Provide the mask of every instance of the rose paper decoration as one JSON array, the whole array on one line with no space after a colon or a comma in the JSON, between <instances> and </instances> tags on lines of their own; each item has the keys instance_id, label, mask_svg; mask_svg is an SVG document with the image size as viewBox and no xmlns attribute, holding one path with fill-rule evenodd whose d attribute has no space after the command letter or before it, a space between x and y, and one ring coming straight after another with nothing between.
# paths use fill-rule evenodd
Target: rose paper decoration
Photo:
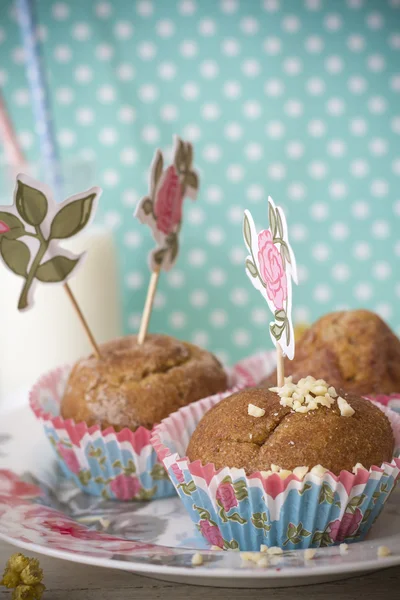
<instances>
[{"instance_id":1,"label":"rose paper decoration","mask_svg":"<svg viewBox=\"0 0 400 600\"><path fill-rule=\"evenodd\" d=\"M292 320L292 278L297 284L297 273L295 257L288 240L287 223L282 209L274 204L273 199L268 197L270 229L262 230L258 235L250 212L246 209L244 216L243 232L245 243L250 254L246 258L246 272L254 287L262 294L274 316L274 320L270 324L270 335L275 346L279 345L286 356L292 359L294 355L295 341Z\"/></svg>"},{"instance_id":2,"label":"rose paper decoration","mask_svg":"<svg viewBox=\"0 0 400 600\"><path fill-rule=\"evenodd\" d=\"M151 168L149 188L149 194L140 200L136 210L135 215L141 223L149 225L157 245L155 249L151 251L149 258L151 271L171 269L177 258L179 250L179 237L182 221L183 202L186 196L196 199L199 186L199 177L192 167L193 159L193 148L191 144L175 137L173 164L164 169L164 160L161 151L157 150Z\"/></svg>"},{"instance_id":3,"label":"rose paper decoration","mask_svg":"<svg viewBox=\"0 0 400 600\"><path fill-rule=\"evenodd\" d=\"M84 254L78 256L59 247L60 240L65 240L79 233L92 221L101 192L100 188L94 187L85 192L73 196L57 205L49 188L26 175L20 174L17 178L13 206L0 206L0 256L6 267L24 280L18 304L19 310L23 311L33 306L34 290L37 282L56 284L64 283L75 273L77 268L82 262Z\"/></svg>"}]
</instances>

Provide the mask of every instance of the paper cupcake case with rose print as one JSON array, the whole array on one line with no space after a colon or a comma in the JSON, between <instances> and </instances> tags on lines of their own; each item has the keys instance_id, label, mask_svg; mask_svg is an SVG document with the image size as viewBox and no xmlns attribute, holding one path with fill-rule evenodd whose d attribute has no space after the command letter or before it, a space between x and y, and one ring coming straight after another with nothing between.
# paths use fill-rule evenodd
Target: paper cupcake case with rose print
<instances>
[{"instance_id":1,"label":"paper cupcake case with rose print","mask_svg":"<svg viewBox=\"0 0 400 600\"><path fill-rule=\"evenodd\" d=\"M50 372L42 377L33 388L30 394L30 405L34 413L42 424L47 437L55 452L61 469L65 476L72 479L84 492L107 499L126 500L151 500L175 495L175 489L157 456L150 442L152 431L142 427L133 432L126 428L117 433L112 427L103 430L98 426L88 427L85 422L75 423L72 419L64 420L60 415L60 405L69 373L71 367L65 366ZM246 360L235 365L229 372L230 386L239 389L253 383L252 374L246 368Z\"/></svg>"},{"instance_id":2,"label":"paper cupcake case with rose print","mask_svg":"<svg viewBox=\"0 0 400 600\"><path fill-rule=\"evenodd\" d=\"M186 456L186 449L192 434L203 415L221 399L213 396L197 402L174 413L155 428L152 438L152 442L172 481L186 509L199 531L210 544L225 549L259 551L261 544L280 547L286 550L328 546L343 542L350 543L363 540L381 512L387 499L393 490L400 474L400 460L394 457L392 462L373 467L369 471L360 468L356 474L344 471L338 477L327 471L322 477L309 472L302 481L294 475L282 480L277 473L267 476L257 473L247 476L243 469L233 469L227 468L217 471L213 464L202 465L199 461L191 462ZM400 416L379 403L375 403L389 418L395 435L396 449L400 449ZM260 379L265 376L263 354L254 357L254 364L248 363L249 370Z\"/></svg>"}]
</instances>

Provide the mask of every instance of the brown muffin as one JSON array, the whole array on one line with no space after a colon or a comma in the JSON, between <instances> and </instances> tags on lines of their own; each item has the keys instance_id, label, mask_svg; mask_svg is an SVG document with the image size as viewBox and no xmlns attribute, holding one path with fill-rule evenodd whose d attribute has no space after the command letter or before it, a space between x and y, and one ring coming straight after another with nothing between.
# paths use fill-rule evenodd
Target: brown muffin
<instances>
[{"instance_id":1,"label":"brown muffin","mask_svg":"<svg viewBox=\"0 0 400 600\"><path fill-rule=\"evenodd\" d=\"M109 342L101 346L101 359L97 360L94 356L78 361L72 369L61 405L61 414L64 419L72 418L76 422L84 421L90 426L98 423L103 429L111 425L117 430L127 427L135 431L140 425L149 428L183 406L212 394L223 391L227 388L227 376L221 364L211 353L196 346L164 335L148 335L142 347L137 344L136 336L129 336Z\"/></svg>"},{"instance_id":2,"label":"brown muffin","mask_svg":"<svg viewBox=\"0 0 400 600\"><path fill-rule=\"evenodd\" d=\"M331 385L359 395L376 394L388 394L400 392L400 341L386 324L378 315L366 310L353 310L327 314L314 323L303 335L297 344L295 358L291 361L285 358L285 375L292 375L294 381L309 375L329 381ZM261 384L269 387L277 380L275 372Z\"/></svg>"},{"instance_id":3,"label":"brown muffin","mask_svg":"<svg viewBox=\"0 0 400 600\"><path fill-rule=\"evenodd\" d=\"M351 471L358 462L366 468L392 460L394 448L394 438L390 423L386 416L368 400L352 395L342 395L355 411L352 417L342 417L336 402L329 408L320 406L315 410L302 414L280 405L280 397L269 389L253 388L236 393L220 402L204 415L193 434L187 450L187 455L191 461L199 459L203 464L213 463L217 469L228 467L244 468L247 474L258 471L268 471L272 464L288 470L303 466L311 468L319 464L338 475L342 470ZM249 403L265 410L265 414L257 418L248 414Z\"/></svg>"}]
</instances>

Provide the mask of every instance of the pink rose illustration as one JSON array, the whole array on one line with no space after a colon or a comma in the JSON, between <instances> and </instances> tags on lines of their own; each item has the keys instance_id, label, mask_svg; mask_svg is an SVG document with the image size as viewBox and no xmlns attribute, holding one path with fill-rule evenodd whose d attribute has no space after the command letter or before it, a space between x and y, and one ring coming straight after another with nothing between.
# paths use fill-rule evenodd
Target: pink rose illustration
<instances>
[{"instance_id":1,"label":"pink rose illustration","mask_svg":"<svg viewBox=\"0 0 400 600\"><path fill-rule=\"evenodd\" d=\"M183 198L178 174L174 165L170 165L166 170L161 177L156 193L154 211L157 221L157 229L166 235L172 232L182 219L182 210Z\"/></svg>"},{"instance_id":2,"label":"pink rose illustration","mask_svg":"<svg viewBox=\"0 0 400 600\"><path fill-rule=\"evenodd\" d=\"M66 465L71 472L75 474L78 474L80 470L80 465L78 460L73 450L64 446L60 443L56 446L59 452Z\"/></svg>"},{"instance_id":3,"label":"pink rose illustration","mask_svg":"<svg viewBox=\"0 0 400 600\"><path fill-rule=\"evenodd\" d=\"M284 301L287 297L287 281L282 259L281 255L277 247L274 245L271 232L268 230L262 230L258 236L258 259L260 267L260 274L262 279L265 284L268 297L274 304L276 309L282 309Z\"/></svg>"},{"instance_id":4,"label":"pink rose illustration","mask_svg":"<svg viewBox=\"0 0 400 600\"><path fill-rule=\"evenodd\" d=\"M4 497L8 496L13 499L28 498L42 495L42 490L38 486L21 481L18 475L8 470L0 470L0 492Z\"/></svg>"},{"instance_id":5,"label":"pink rose illustration","mask_svg":"<svg viewBox=\"0 0 400 600\"><path fill-rule=\"evenodd\" d=\"M10 231L10 227L3 221L0 220L0 235L6 233Z\"/></svg>"},{"instance_id":6,"label":"pink rose illustration","mask_svg":"<svg viewBox=\"0 0 400 600\"><path fill-rule=\"evenodd\" d=\"M226 482L220 484L217 489L216 498L220 503L227 513L231 508L238 506L238 501L235 495L234 489L231 483Z\"/></svg>"},{"instance_id":7,"label":"pink rose illustration","mask_svg":"<svg viewBox=\"0 0 400 600\"><path fill-rule=\"evenodd\" d=\"M219 546L217 547L223 548L224 542L220 531L218 527L214 525L212 525L209 521L205 520L201 520L199 524L200 531L207 541L212 545Z\"/></svg>"},{"instance_id":8,"label":"pink rose illustration","mask_svg":"<svg viewBox=\"0 0 400 600\"><path fill-rule=\"evenodd\" d=\"M359 508L357 508L354 514L348 512L343 514L342 520L337 519L329 524L329 531L331 539L334 541L342 543L344 539L356 533L362 520L363 516Z\"/></svg>"},{"instance_id":9,"label":"pink rose illustration","mask_svg":"<svg viewBox=\"0 0 400 600\"><path fill-rule=\"evenodd\" d=\"M171 469L179 483L184 483L184 476L182 471L178 465L177 464L173 464L171 467Z\"/></svg>"},{"instance_id":10,"label":"pink rose illustration","mask_svg":"<svg viewBox=\"0 0 400 600\"><path fill-rule=\"evenodd\" d=\"M137 496L141 488L140 482L138 478L124 475L125 474L119 474L110 484L110 488L113 493L117 499L122 500L130 500Z\"/></svg>"}]
</instances>

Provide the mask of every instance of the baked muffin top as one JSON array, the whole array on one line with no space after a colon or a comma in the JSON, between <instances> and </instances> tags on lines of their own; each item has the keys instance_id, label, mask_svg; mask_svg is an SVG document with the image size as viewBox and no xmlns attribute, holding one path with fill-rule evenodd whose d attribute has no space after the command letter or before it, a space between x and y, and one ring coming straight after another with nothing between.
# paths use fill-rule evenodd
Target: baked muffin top
<instances>
[{"instance_id":1,"label":"baked muffin top","mask_svg":"<svg viewBox=\"0 0 400 600\"><path fill-rule=\"evenodd\" d=\"M225 390L228 384L226 372L216 357L209 352L189 343L164 335L148 335L142 345L138 346L136 336L128 336L105 343L100 347L101 359L91 356L77 362L72 369L61 405L61 414L64 419L72 418L77 422L84 421L90 426L98 423L103 429L111 425L117 430L127 427L134 430L141 426L149 428L182 406L212 394Z\"/></svg>"},{"instance_id":2,"label":"baked muffin top","mask_svg":"<svg viewBox=\"0 0 400 600\"><path fill-rule=\"evenodd\" d=\"M286 375L292 375L294 382L308 375L327 380L334 386L359 395L376 394L388 394L400 392L400 341L386 324L378 315L366 310L353 310L336 312L325 315L313 324L303 335L296 345L296 353L293 361L285 359L284 366ZM270 387L276 379L276 374L274 373L264 381L266 386Z\"/></svg>"},{"instance_id":3,"label":"baked muffin top","mask_svg":"<svg viewBox=\"0 0 400 600\"><path fill-rule=\"evenodd\" d=\"M367 470L373 465L381 466L382 462L392 460L394 448L394 437L390 423L385 414L368 400L352 395L342 394L345 405L343 411L352 416L342 416L337 400L330 406L319 406L314 410L299 412L281 404L282 398L275 392L268 389L250 388L236 393L224 399L207 412L198 425L189 443L187 454L191 461L200 460L202 464L213 463L217 469L228 467L244 468L247 473L270 470L273 465L292 471L299 466L311 468L320 465L338 475L343 470L351 471L360 462ZM254 417L250 412L261 415Z\"/></svg>"}]
</instances>

